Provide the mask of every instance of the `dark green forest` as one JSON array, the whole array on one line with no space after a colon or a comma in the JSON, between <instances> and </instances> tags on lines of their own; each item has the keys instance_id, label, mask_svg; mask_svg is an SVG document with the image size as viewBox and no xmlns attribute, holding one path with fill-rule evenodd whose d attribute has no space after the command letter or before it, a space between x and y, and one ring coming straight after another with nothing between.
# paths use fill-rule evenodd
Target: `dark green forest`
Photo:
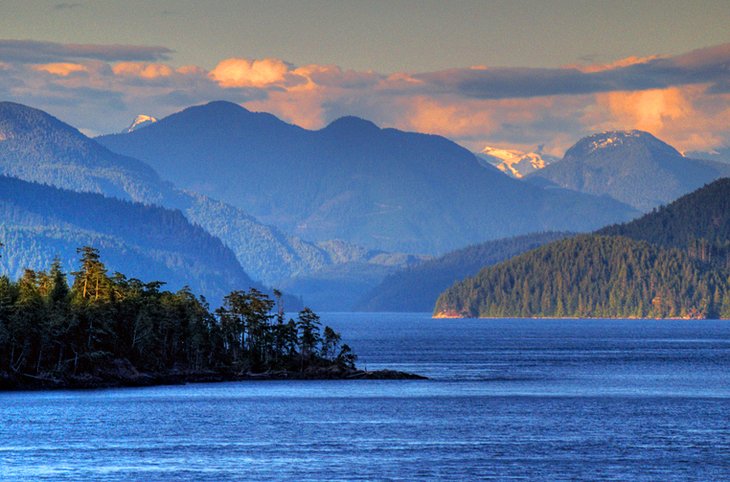
<instances>
[{"instance_id":1,"label":"dark green forest","mask_svg":"<svg viewBox=\"0 0 730 482\"><path fill-rule=\"evenodd\" d=\"M163 382L176 374L178 382L201 379L233 379L237 376L277 372L281 376L324 377L321 370L327 370L331 377L354 370L356 357L335 331L327 326L322 330L318 315L306 308L294 319L285 319L280 293L275 292L275 300L255 289L232 292L225 296L223 306L212 312L205 298L196 296L187 287L176 292L164 291L160 281L145 282L117 273L109 274L95 247L79 248L80 262L71 282L57 259L47 271L26 270L18 280L12 281L6 276L0 277L0 387L11 388L30 386L97 386L125 384L151 384Z\"/></svg>"},{"instance_id":2,"label":"dark green forest","mask_svg":"<svg viewBox=\"0 0 730 482\"><path fill-rule=\"evenodd\" d=\"M704 268L699 262L678 249L662 249L643 241L637 241L622 237L594 236L577 237L550 244L483 271L478 275L448 289L438 298L436 314L451 315L493 317L552 317L575 316L579 317L730 318L730 295L728 273Z\"/></svg>"},{"instance_id":3,"label":"dark green forest","mask_svg":"<svg viewBox=\"0 0 730 482\"><path fill-rule=\"evenodd\" d=\"M441 294L437 302L434 313L438 316L538 316L693 318L730 318L730 266L728 259L730 240L730 179L721 179L648 214L635 221L602 229L598 233L555 242L495 266L483 269L478 275L456 284Z\"/></svg>"},{"instance_id":4,"label":"dark green forest","mask_svg":"<svg viewBox=\"0 0 730 482\"><path fill-rule=\"evenodd\" d=\"M596 234L609 235L619 235L647 241L658 246L683 249L691 257L721 268L730 269L730 178L723 178L680 198L669 205L658 208L649 214L629 223L610 226L599 230Z\"/></svg>"}]
</instances>

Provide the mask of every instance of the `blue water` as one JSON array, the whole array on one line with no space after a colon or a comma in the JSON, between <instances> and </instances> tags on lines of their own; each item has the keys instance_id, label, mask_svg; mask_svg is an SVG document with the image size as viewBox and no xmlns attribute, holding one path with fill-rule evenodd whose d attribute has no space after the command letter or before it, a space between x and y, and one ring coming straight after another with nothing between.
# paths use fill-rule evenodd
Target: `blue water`
<instances>
[{"instance_id":1,"label":"blue water","mask_svg":"<svg viewBox=\"0 0 730 482\"><path fill-rule=\"evenodd\" d=\"M249 382L109 390L0 393L0 480L94 480L419 479L464 480L482 478L680 480L730 480L730 321L544 320L433 320L424 314L329 314L323 320L341 331L368 369L392 368L416 372L432 377L426 381L355 381Z\"/></svg>"}]
</instances>

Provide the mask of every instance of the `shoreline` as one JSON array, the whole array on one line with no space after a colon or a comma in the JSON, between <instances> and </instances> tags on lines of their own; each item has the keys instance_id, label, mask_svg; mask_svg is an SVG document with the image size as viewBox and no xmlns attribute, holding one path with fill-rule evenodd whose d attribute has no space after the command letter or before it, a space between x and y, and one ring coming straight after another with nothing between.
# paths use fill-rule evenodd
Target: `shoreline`
<instances>
[{"instance_id":1,"label":"shoreline","mask_svg":"<svg viewBox=\"0 0 730 482\"><path fill-rule=\"evenodd\" d=\"M692 320L696 321L711 320L721 321L724 320L730 320L729 318L704 318L682 317L663 317L659 318L653 317L638 317L634 316L626 317L607 317L585 316L467 316L444 314L432 314L430 319L533 319L537 320L542 319L550 320L561 319L568 319L575 320L579 319L598 320L652 320L659 321L663 320L672 321L688 321Z\"/></svg>"},{"instance_id":2,"label":"shoreline","mask_svg":"<svg viewBox=\"0 0 730 482\"><path fill-rule=\"evenodd\" d=\"M173 371L162 373L139 372L131 374L105 372L94 374L88 373L57 378L45 377L23 374L12 376L7 373L0 373L0 392L62 390L87 390L113 388L167 386L203 383L218 383L242 381L282 381L361 380L427 380L427 377L416 374L387 369L371 371L337 367L310 368L300 372L283 370L260 372L233 373L212 371L188 372Z\"/></svg>"}]
</instances>

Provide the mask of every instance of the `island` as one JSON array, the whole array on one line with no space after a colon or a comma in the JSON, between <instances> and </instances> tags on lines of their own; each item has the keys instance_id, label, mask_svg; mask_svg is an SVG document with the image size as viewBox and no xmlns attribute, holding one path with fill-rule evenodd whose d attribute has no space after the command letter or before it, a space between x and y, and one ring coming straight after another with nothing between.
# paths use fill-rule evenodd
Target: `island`
<instances>
[{"instance_id":1,"label":"island","mask_svg":"<svg viewBox=\"0 0 730 482\"><path fill-rule=\"evenodd\" d=\"M194 295L188 287L173 293L163 290L161 281L145 282L117 273L109 275L97 248L87 246L79 249L80 265L70 284L59 260L55 259L48 271L26 270L20 279L13 281L6 276L0 277L0 390L67 388L97 388L249 380L362 379L424 379L418 375L391 370L367 371L356 368L357 357L349 346L342 343L341 335L328 326L321 328L320 316L306 307L294 318L286 318L279 291L272 290L273 297L254 288L244 291L234 291L224 297L222 307L212 310L204 297Z\"/></svg>"}]
</instances>

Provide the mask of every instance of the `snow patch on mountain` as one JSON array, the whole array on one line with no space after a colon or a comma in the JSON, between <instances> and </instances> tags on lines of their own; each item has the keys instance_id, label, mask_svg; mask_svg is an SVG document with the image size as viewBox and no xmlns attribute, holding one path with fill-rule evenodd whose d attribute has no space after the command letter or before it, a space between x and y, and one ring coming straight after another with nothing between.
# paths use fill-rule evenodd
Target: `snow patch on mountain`
<instances>
[{"instance_id":1,"label":"snow patch on mountain","mask_svg":"<svg viewBox=\"0 0 730 482\"><path fill-rule=\"evenodd\" d=\"M644 133L641 131L633 130L631 131L607 131L590 136L591 141L590 148L590 152L594 152L600 149L622 146L626 140L630 138L640 138Z\"/></svg>"},{"instance_id":2,"label":"snow patch on mountain","mask_svg":"<svg viewBox=\"0 0 730 482\"><path fill-rule=\"evenodd\" d=\"M481 159L496 167L503 172L515 178L521 178L530 173L544 168L556 159L538 152L524 152L512 149L505 149L489 146L487 146L476 155Z\"/></svg>"},{"instance_id":3,"label":"snow patch on mountain","mask_svg":"<svg viewBox=\"0 0 730 482\"><path fill-rule=\"evenodd\" d=\"M141 114L137 116L129 127L122 132L125 133L129 133L139 129L147 126L158 121L158 119L149 115Z\"/></svg>"}]
</instances>

